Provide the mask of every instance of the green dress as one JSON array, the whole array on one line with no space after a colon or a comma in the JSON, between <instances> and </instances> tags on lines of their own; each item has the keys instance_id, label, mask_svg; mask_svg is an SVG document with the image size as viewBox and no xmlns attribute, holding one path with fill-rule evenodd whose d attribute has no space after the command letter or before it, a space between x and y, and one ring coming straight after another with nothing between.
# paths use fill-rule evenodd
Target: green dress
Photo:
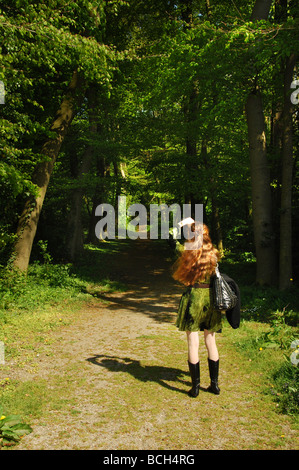
<instances>
[{"instance_id":1,"label":"green dress","mask_svg":"<svg viewBox=\"0 0 299 470\"><path fill-rule=\"evenodd\" d=\"M212 296L211 288L201 287L199 283L197 287L191 287L186 288L182 295L180 302L177 316L176 325L180 331L202 331L205 329L214 332L221 332L222 324L222 315L220 311L214 308L211 296Z\"/></svg>"}]
</instances>

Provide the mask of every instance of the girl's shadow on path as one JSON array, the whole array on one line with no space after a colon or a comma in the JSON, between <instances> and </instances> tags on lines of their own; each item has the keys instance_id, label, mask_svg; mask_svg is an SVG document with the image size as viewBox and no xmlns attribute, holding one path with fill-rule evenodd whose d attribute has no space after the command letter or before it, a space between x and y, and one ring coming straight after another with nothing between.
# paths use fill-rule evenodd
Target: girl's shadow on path
<instances>
[{"instance_id":1,"label":"girl's shadow on path","mask_svg":"<svg viewBox=\"0 0 299 470\"><path fill-rule=\"evenodd\" d=\"M128 358L121 358L113 356L101 355L95 355L85 360L91 363L105 368L108 370L115 372L125 372L131 375L136 379L143 382L152 381L170 390L179 392L187 395L187 390L180 389L169 384L164 381L177 381L185 385L190 385L190 382L183 379L186 374L185 372L179 369L160 366L144 366L140 364L140 361Z\"/></svg>"}]
</instances>

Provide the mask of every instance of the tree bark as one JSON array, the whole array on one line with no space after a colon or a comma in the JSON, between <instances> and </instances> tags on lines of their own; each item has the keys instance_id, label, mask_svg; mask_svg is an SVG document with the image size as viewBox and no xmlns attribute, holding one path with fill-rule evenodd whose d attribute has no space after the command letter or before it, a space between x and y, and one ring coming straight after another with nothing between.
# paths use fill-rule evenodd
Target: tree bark
<instances>
[{"instance_id":1,"label":"tree bark","mask_svg":"<svg viewBox=\"0 0 299 470\"><path fill-rule=\"evenodd\" d=\"M97 163L97 174L99 179L99 183L96 186L94 195L92 201L92 208L90 216L88 233L87 237L87 241L90 243L97 244L99 240L95 233L95 226L98 221L98 217L95 215L96 207L101 204L106 202L105 197L105 191L103 191L103 184L100 182L107 176L109 176L110 164L107 164L103 156L98 155L96 163Z\"/></svg>"},{"instance_id":2,"label":"tree bark","mask_svg":"<svg viewBox=\"0 0 299 470\"><path fill-rule=\"evenodd\" d=\"M93 154L93 146L89 145L84 153L82 163L79 170L78 179L78 187L73 190L71 198L71 205L68 217L68 223L67 234L68 234L66 247L67 255L69 261L74 261L82 254L84 246L84 240L82 220L82 215L83 189L80 185L80 182L85 174L89 172Z\"/></svg>"},{"instance_id":3,"label":"tree bark","mask_svg":"<svg viewBox=\"0 0 299 470\"><path fill-rule=\"evenodd\" d=\"M284 104L282 116L282 164L281 171L282 175L280 219L280 243L279 266L279 288L282 290L290 287L292 275L292 191L293 169L293 140L292 117L292 104L290 98L290 86L292 81L296 58L295 53L286 59L284 78Z\"/></svg>"},{"instance_id":4,"label":"tree bark","mask_svg":"<svg viewBox=\"0 0 299 470\"><path fill-rule=\"evenodd\" d=\"M29 198L26 202L17 227L17 240L15 244L12 256L12 263L14 267L26 272L28 267L33 243L37 228L38 223L44 200L55 162L66 134L75 114L76 94L80 80L76 70L73 74L68 93L63 100L52 124L51 131L55 132L56 136L45 143L42 149L41 153L46 157L44 161L38 164L34 172L32 179L33 183L39 188L39 195L34 198Z\"/></svg>"},{"instance_id":5,"label":"tree bark","mask_svg":"<svg viewBox=\"0 0 299 470\"><path fill-rule=\"evenodd\" d=\"M195 79L193 83L193 88L184 109L186 129L186 161L185 166L189 181L188 187L186 188L185 199L185 203L191 205L191 216L195 218L195 205L201 202L197 184L199 169L199 161L197 148L198 142L196 123L200 109L199 96L198 83Z\"/></svg>"},{"instance_id":6,"label":"tree bark","mask_svg":"<svg viewBox=\"0 0 299 470\"><path fill-rule=\"evenodd\" d=\"M256 282L262 285L266 284L270 285L274 283L273 274L276 270L274 242L272 222L272 206L270 184L270 177L269 166L267 158L265 127L262 101L260 92L257 90L249 95L246 105L246 112L248 128L249 146L251 177L253 225L256 253L257 263Z\"/></svg>"},{"instance_id":7,"label":"tree bark","mask_svg":"<svg viewBox=\"0 0 299 470\"><path fill-rule=\"evenodd\" d=\"M277 281L275 275L276 271L275 250L272 221L272 206L270 182L270 171L267 157L266 134L262 100L262 96L257 84L257 77L255 77L255 85L248 97L245 107L248 131L252 196L252 208L254 237L257 263L256 282L261 285L273 285ZM271 5L271 0L256 0L251 17L252 21L264 19L268 18Z\"/></svg>"},{"instance_id":8,"label":"tree bark","mask_svg":"<svg viewBox=\"0 0 299 470\"><path fill-rule=\"evenodd\" d=\"M256 0L255 4L252 11L251 18L252 21L257 20L267 20L268 18L272 2L272 0Z\"/></svg>"},{"instance_id":9,"label":"tree bark","mask_svg":"<svg viewBox=\"0 0 299 470\"><path fill-rule=\"evenodd\" d=\"M216 198L212 196L212 231L217 248L222 255L223 252L223 248L224 250L223 243L222 231L221 227L219 214L219 210Z\"/></svg>"},{"instance_id":10,"label":"tree bark","mask_svg":"<svg viewBox=\"0 0 299 470\"><path fill-rule=\"evenodd\" d=\"M68 218L68 227L67 231L68 235L67 246L67 253L69 261L74 261L82 254L84 246L84 239L82 221L82 206L84 189L80 183L85 174L89 173L94 153L94 143L90 143L87 147L83 155L81 164L77 176L78 184L77 188L73 190L70 212ZM96 111L96 105L97 101L96 96L96 91L93 89L89 89L87 95L89 102L89 114L90 130L91 136L95 136L98 130Z\"/></svg>"},{"instance_id":11,"label":"tree bark","mask_svg":"<svg viewBox=\"0 0 299 470\"><path fill-rule=\"evenodd\" d=\"M191 216L195 218L195 204L199 202L197 191L195 191L193 181L196 181L198 173L197 149L198 139L195 124L199 111L199 84L197 79L194 79L190 93L186 100L183 110L185 118L186 132L185 142L186 144L186 162L185 166L187 175L190 182L184 197L185 203L191 205ZM181 2L182 10L182 18L185 23L184 28L186 30L192 27L193 19L193 0L187 0Z\"/></svg>"}]
</instances>

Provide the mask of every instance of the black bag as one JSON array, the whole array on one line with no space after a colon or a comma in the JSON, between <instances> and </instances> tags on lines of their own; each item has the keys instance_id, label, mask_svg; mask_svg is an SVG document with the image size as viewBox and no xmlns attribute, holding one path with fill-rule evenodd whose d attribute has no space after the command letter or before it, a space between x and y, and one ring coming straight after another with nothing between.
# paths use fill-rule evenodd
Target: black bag
<instances>
[{"instance_id":1,"label":"black bag","mask_svg":"<svg viewBox=\"0 0 299 470\"><path fill-rule=\"evenodd\" d=\"M237 295L233 291L229 285L225 280L220 273L218 267L217 263L216 270L214 278L213 276L212 289L214 307L218 310L229 310L236 306L237 302Z\"/></svg>"},{"instance_id":2,"label":"black bag","mask_svg":"<svg viewBox=\"0 0 299 470\"><path fill-rule=\"evenodd\" d=\"M226 317L231 327L235 329L239 328L240 324L241 316L241 297L239 288L236 282L232 279L226 274L222 273L222 276L226 282L227 282L234 293L236 294L237 298L237 302L235 306L229 310L226 311Z\"/></svg>"}]
</instances>

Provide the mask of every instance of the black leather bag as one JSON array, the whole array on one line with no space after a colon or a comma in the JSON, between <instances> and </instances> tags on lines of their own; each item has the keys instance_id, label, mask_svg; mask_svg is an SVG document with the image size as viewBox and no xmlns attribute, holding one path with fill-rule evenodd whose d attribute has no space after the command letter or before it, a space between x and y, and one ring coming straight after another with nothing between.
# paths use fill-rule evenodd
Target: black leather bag
<instances>
[{"instance_id":1,"label":"black leather bag","mask_svg":"<svg viewBox=\"0 0 299 470\"><path fill-rule=\"evenodd\" d=\"M217 264L215 275L213 278L212 284L213 304L216 309L226 311L231 309L235 307L237 303L237 296L226 281L222 276L220 272Z\"/></svg>"}]
</instances>

